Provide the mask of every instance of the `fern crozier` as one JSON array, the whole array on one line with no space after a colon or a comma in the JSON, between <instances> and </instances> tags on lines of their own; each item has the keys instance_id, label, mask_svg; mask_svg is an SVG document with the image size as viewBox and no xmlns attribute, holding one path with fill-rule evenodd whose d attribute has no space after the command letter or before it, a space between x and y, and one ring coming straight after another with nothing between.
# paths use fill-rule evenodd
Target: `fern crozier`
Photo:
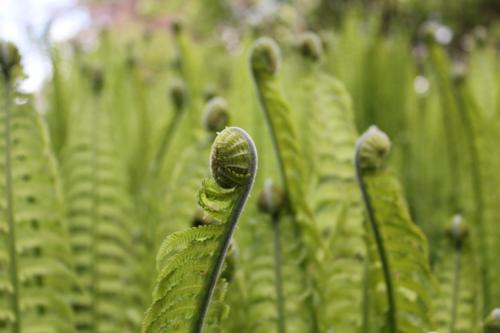
<instances>
[{"instance_id":1,"label":"fern crozier","mask_svg":"<svg viewBox=\"0 0 500 333\"><path fill-rule=\"evenodd\" d=\"M217 132L223 130L227 125L229 121L229 118L227 102L223 98L219 97L214 97L209 100L205 107L204 114L204 122L205 128L209 131L213 132Z\"/></svg>"},{"instance_id":2,"label":"fern crozier","mask_svg":"<svg viewBox=\"0 0 500 333\"><path fill-rule=\"evenodd\" d=\"M13 69L17 66L19 66L21 61L19 52L17 48L13 43L4 41L0 41L0 66L3 74L6 79L10 79Z\"/></svg>"},{"instance_id":3,"label":"fern crozier","mask_svg":"<svg viewBox=\"0 0 500 333\"><path fill-rule=\"evenodd\" d=\"M323 53L323 49L322 42L318 35L312 32L304 32L299 38L299 42L298 44L299 50L302 56L313 61L319 61L322 57Z\"/></svg>"},{"instance_id":4,"label":"fern crozier","mask_svg":"<svg viewBox=\"0 0 500 333\"><path fill-rule=\"evenodd\" d=\"M254 150L249 146L250 142L245 139L242 134L241 129L234 127L229 127L218 134L212 146L210 165L212 176L220 187L228 189L241 185L247 182L252 175L252 170L255 156L250 152Z\"/></svg>"},{"instance_id":5,"label":"fern crozier","mask_svg":"<svg viewBox=\"0 0 500 333\"><path fill-rule=\"evenodd\" d=\"M262 37L257 40L252 48L251 52L250 61L252 70L255 76L257 77L261 75L274 75L279 69L281 56L279 47L274 40L268 37Z\"/></svg>"},{"instance_id":6,"label":"fern crozier","mask_svg":"<svg viewBox=\"0 0 500 333\"><path fill-rule=\"evenodd\" d=\"M266 179L263 190L259 197L258 202L258 206L259 210L265 213L273 215L280 212L284 206L285 200L285 194L282 188L276 185L271 179Z\"/></svg>"},{"instance_id":7,"label":"fern crozier","mask_svg":"<svg viewBox=\"0 0 500 333\"><path fill-rule=\"evenodd\" d=\"M388 136L376 126L371 126L359 139L356 145L356 155L358 155L361 169L377 169L381 167L390 150L391 142Z\"/></svg>"},{"instance_id":8,"label":"fern crozier","mask_svg":"<svg viewBox=\"0 0 500 333\"><path fill-rule=\"evenodd\" d=\"M484 333L500 333L500 308L495 308L485 320L484 327Z\"/></svg>"}]
</instances>

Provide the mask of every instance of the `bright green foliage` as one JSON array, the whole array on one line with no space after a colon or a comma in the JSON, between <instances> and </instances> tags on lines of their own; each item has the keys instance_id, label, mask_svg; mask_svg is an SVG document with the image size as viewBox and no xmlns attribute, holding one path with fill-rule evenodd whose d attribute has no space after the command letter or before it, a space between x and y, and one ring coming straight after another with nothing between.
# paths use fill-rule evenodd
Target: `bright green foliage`
<instances>
[{"instance_id":1,"label":"bright green foliage","mask_svg":"<svg viewBox=\"0 0 500 333\"><path fill-rule=\"evenodd\" d=\"M17 93L0 101L0 333L103 332L144 332L339 333L493 333L498 331L499 279L500 158L497 147L500 137L500 93L498 39L499 28L495 0L375 1L343 1L147 0L121 1L81 0L77 6L87 7L92 24L71 42L55 43L48 28L43 53L51 58L52 74L33 98ZM0 43L0 75L11 80L12 91L31 86L23 77L20 64L30 65L31 58L18 53L13 43ZM235 138L233 129L216 137L229 145L210 151L212 140L229 123L250 132L259 153L259 175L248 172L247 142ZM470 236L459 246L442 233L450 216L459 215L467 222ZM388 133L393 141L389 172L384 168L390 140L375 129L355 151L359 130L375 124ZM255 177L255 190L249 195L249 174ZM93 19L103 14L108 18L103 27ZM270 192L266 178L277 181ZM208 178L211 165L216 177Z\"/></svg>"},{"instance_id":2,"label":"bright green foliage","mask_svg":"<svg viewBox=\"0 0 500 333\"><path fill-rule=\"evenodd\" d=\"M1 173L0 182L0 276L0 332L74 332L73 317L68 296L75 278L70 268L72 263L66 228L63 218L58 176L53 156L49 149L50 145L46 130L39 114L34 110L31 97L15 93L17 103L13 103L13 94L5 94L2 100L3 106L0 116L0 169ZM7 86L2 86L2 92L6 92Z\"/></svg>"}]
</instances>

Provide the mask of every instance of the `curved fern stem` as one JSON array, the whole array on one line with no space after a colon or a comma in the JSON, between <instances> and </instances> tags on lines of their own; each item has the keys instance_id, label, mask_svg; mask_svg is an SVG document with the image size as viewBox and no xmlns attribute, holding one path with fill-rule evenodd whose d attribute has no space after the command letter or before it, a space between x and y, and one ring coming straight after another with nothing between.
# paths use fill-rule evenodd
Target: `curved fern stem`
<instances>
[{"instance_id":1,"label":"curved fern stem","mask_svg":"<svg viewBox=\"0 0 500 333\"><path fill-rule=\"evenodd\" d=\"M275 286L277 297L278 328L279 333L286 333L286 325L284 303L284 296L282 282L282 273L281 268L282 264L281 259L281 250L279 216L278 214L273 214L272 218L273 230L274 259L275 277Z\"/></svg>"},{"instance_id":2,"label":"curved fern stem","mask_svg":"<svg viewBox=\"0 0 500 333\"><path fill-rule=\"evenodd\" d=\"M373 139L382 133L374 126L373 126L360 137L356 144L355 153L355 166L357 182L361 192L363 200L374 236L378 253L380 257L384 279L386 287L386 291L388 306L387 322L388 326L388 333L397 333L396 311L396 307L393 284L390 272L389 262L385 247L383 238L378 226L372 206L370 197L363 179L363 168L367 166L370 167L377 167L376 165L380 163L380 159L384 151L374 147L373 156L366 156L366 162L373 165L362 165L362 157L364 146L368 139Z\"/></svg>"},{"instance_id":3,"label":"curved fern stem","mask_svg":"<svg viewBox=\"0 0 500 333\"><path fill-rule=\"evenodd\" d=\"M12 309L15 316L12 333L21 333L19 297L19 284L16 247L16 229L14 216L12 180L11 158L12 144L11 131L10 88L11 81L8 76L4 74L4 101L5 123L5 135L4 137L6 149L5 160L5 189L6 211L6 218L8 226L9 269L10 280L13 288L11 302Z\"/></svg>"},{"instance_id":4,"label":"curved fern stem","mask_svg":"<svg viewBox=\"0 0 500 333\"><path fill-rule=\"evenodd\" d=\"M199 307L197 319L194 326L193 332L202 333L204 323L213 294L222 269L227 252L229 248L236 225L251 191L255 178L257 170L257 153L255 145L249 135L242 129L235 127L231 127L225 130L237 131L247 143L248 147L248 152L250 156L249 175L243 185L241 194L231 212L228 222L228 227L221 244L216 255L216 261L210 274L205 293ZM220 177L228 176L223 174L224 170L217 169L218 163L224 163L223 157L219 159L215 151L212 155L212 171L217 182L221 182ZM217 146L214 142L214 148L217 149Z\"/></svg>"}]
</instances>

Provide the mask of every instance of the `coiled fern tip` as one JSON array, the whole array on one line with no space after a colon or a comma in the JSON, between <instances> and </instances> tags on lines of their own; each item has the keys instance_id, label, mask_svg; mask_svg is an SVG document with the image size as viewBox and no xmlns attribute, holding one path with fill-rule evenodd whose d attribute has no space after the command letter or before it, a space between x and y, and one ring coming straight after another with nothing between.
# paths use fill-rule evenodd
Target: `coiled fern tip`
<instances>
[{"instance_id":1,"label":"coiled fern tip","mask_svg":"<svg viewBox=\"0 0 500 333\"><path fill-rule=\"evenodd\" d=\"M281 60L280 49L276 42L272 39L268 37L262 37L257 39L252 47L250 59L252 70L255 76L264 75L272 75L276 73L279 69Z\"/></svg>"},{"instance_id":2,"label":"coiled fern tip","mask_svg":"<svg viewBox=\"0 0 500 333\"><path fill-rule=\"evenodd\" d=\"M361 169L377 169L381 167L391 148L391 142L388 136L376 126L371 126L358 140L356 147L356 152L360 165Z\"/></svg>"},{"instance_id":3,"label":"coiled fern tip","mask_svg":"<svg viewBox=\"0 0 500 333\"><path fill-rule=\"evenodd\" d=\"M237 127L228 127L218 134L212 146L210 162L210 167L212 175L219 186L227 189L243 185L253 179L255 174L257 159L256 150L253 142L245 131Z\"/></svg>"}]
</instances>

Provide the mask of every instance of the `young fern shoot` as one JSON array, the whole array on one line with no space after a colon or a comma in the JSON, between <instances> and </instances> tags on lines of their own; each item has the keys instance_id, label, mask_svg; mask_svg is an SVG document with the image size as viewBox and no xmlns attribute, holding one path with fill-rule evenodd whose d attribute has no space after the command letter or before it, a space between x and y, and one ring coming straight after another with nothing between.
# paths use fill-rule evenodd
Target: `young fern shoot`
<instances>
[{"instance_id":1,"label":"young fern shoot","mask_svg":"<svg viewBox=\"0 0 500 333\"><path fill-rule=\"evenodd\" d=\"M391 271L382 235L376 220L374 210L365 184L363 179L362 170L370 168L380 168L383 161L389 151L391 143L386 134L382 132L376 127L372 127L361 136L356 145L355 154L355 167L356 175L369 220L375 240L382 267L383 274L386 290L388 309L387 317L388 329L390 333L397 333L396 312L396 304L394 294L394 289L391 276Z\"/></svg>"},{"instance_id":2,"label":"young fern shoot","mask_svg":"<svg viewBox=\"0 0 500 333\"><path fill-rule=\"evenodd\" d=\"M372 275L374 298L378 313L385 317L381 329L390 333L399 333L426 332L430 330L431 323L430 314L430 294L429 290L432 286L432 281L428 259L427 241L423 233L413 223L410 216L398 182L382 167L391 144L387 135L375 127L371 127L357 142L355 156L355 165L357 178L368 217L370 223L375 244L369 240L369 251L372 258Z\"/></svg>"},{"instance_id":3,"label":"young fern shoot","mask_svg":"<svg viewBox=\"0 0 500 333\"><path fill-rule=\"evenodd\" d=\"M257 171L257 153L253 141L245 131L236 127L229 127L218 134L212 146L211 158L210 162L212 177L204 181L199 196L199 203L212 218L216 219L216 223L195 227L172 234L165 239L157 254L157 269L159 273L156 286L153 292L153 302L146 314L143 323L143 332L189 332L198 333L216 330L220 321L227 311L224 299L226 283L219 279L236 225L251 191Z\"/></svg>"}]
</instances>

